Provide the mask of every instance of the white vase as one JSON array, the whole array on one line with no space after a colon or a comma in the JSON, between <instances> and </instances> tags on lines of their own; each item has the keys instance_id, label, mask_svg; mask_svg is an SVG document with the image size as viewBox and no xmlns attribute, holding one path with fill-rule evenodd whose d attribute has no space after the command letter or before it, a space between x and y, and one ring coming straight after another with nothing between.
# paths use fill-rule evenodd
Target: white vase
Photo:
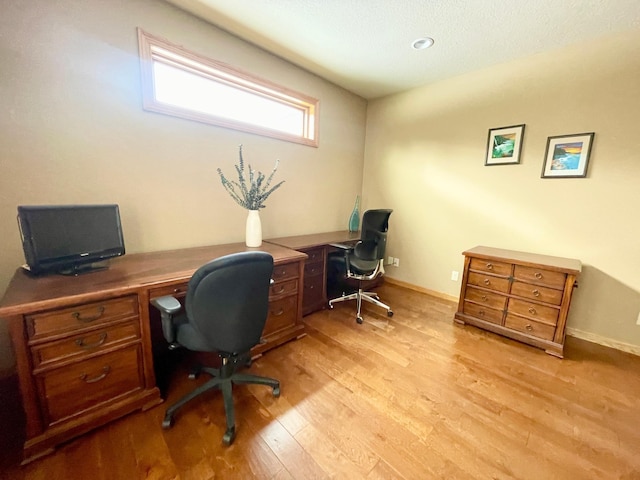
<instances>
[{"instance_id":1,"label":"white vase","mask_svg":"<svg viewBox=\"0 0 640 480\"><path fill-rule=\"evenodd\" d=\"M261 246L262 242L262 235L261 222L259 214L259 210L248 210L248 214L246 222L246 237L245 241L247 247L257 247Z\"/></svg>"}]
</instances>

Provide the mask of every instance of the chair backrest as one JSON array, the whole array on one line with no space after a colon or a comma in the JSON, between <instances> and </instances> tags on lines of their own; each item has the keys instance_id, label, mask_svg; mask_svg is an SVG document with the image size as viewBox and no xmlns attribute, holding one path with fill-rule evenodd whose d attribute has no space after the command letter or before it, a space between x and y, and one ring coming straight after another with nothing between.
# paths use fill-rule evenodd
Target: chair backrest
<instances>
[{"instance_id":1,"label":"chair backrest","mask_svg":"<svg viewBox=\"0 0 640 480\"><path fill-rule=\"evenodd\" d=\"M193 275L188 285L185 308L188 320L203 337L212 350L227 353L245 353L259 343L268 313L269 291L273 267L273 258L270 254L260 251L251 251L232 254L218 258L200 267Z\"/></svg>"},{"instance_id":2,"label":"chair backrest","mask_svg":"<svg viewBox=\"0 0 640 480\"><path fill-rule=\"evenodd\" d=\"M366 251L369 255L371 260L384 259L385 255L387 238L388 224L389 218L393 210L389 209L375 209L373 210L368 210L364 212L362 221L361 240L362 244L360 257Z\"/></svg>"}]
</instances>

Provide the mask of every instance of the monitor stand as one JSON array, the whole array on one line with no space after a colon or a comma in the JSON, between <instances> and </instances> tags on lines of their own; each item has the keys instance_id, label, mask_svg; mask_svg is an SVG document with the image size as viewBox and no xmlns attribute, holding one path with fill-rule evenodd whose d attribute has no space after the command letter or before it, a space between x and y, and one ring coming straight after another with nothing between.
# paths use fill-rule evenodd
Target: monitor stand
<instances>
[{"instance_id":1,"label":"monitor stand","mask_svg":"<svg viewBox=\"0 0 640 480\"><path fill-rule=\"evenodd\" d=\"M77 265L64 269L58 271L57 273L61 275L70 276L78 276L84 274L91 273L107 269L108 267L108 261L100 262L85 264Z\"/></svg>"}]
</instances>

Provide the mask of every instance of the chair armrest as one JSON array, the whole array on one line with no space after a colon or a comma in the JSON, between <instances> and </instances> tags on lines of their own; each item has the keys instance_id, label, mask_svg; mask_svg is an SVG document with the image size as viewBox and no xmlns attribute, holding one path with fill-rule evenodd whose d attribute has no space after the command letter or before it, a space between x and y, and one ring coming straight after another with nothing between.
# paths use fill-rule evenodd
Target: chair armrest
<instances>
[{"instance_id":1,"label":"chair armrest","mask_svg":"<svg viewBox=\"0 0 640 480\"><path fill-rule=\"evenodd\" d=\"M172 315L180 311L182 307L179 301L175 298L171 296L164 296L153 299L150 303L156 308L162 312L167 314Z\"/></svg>"}]
</instances>

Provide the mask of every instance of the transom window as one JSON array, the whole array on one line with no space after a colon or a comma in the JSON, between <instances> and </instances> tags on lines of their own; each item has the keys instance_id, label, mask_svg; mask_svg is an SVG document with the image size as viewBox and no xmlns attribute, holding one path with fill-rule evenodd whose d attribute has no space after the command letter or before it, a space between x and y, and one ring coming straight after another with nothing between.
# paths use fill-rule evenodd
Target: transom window
<instances>
[{"instance_id":1,"label":"transom window","mask_svg":"<svg viewBox=\"0 0 640 480\"><path fill-rule=\"evenodd\" d=\"M318 143L318 100L241 71L221 62L206 58L138 29L143 89L143 108L147 110L183 118L317 147Z\"/></svg>"}]
</instances>

